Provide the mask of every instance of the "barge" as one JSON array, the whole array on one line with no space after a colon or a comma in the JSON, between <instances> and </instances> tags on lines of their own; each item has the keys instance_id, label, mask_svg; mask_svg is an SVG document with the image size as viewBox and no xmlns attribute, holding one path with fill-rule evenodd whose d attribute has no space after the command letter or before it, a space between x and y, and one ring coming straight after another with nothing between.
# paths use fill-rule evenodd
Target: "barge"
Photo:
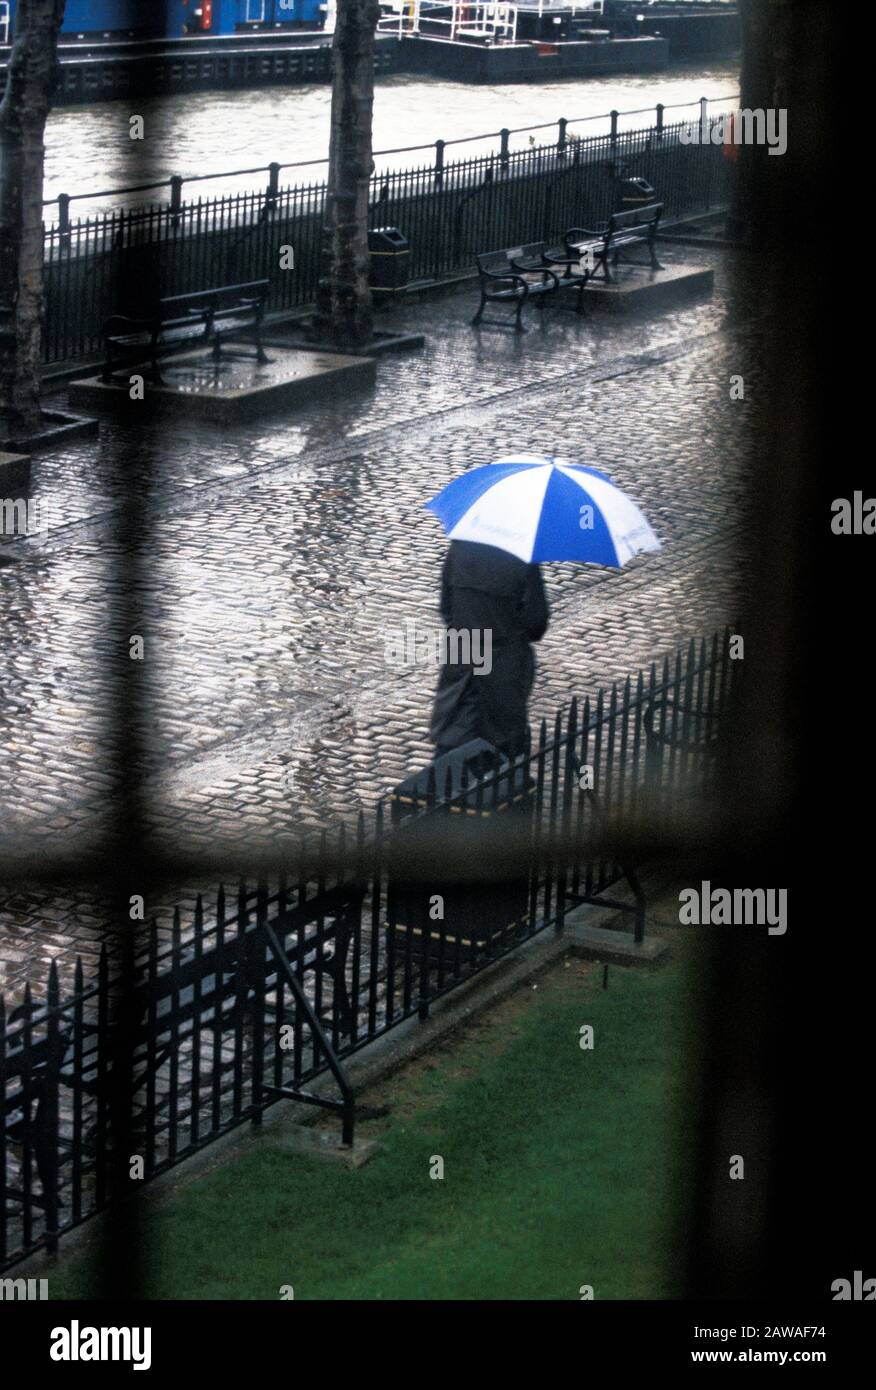
<instances>
[{"instance_id":1,"label":"barge","mask_svg":"<svg viewBox=\"0 0 876 1390\"><path fill-rule=\"evenodd\" d=\"M466 3L462 0L386 0L379 31L395 34L403 47L401 59L404 70L487 83L515 82L607 74L655 72L674 60L732 54L740 45L739 15L735 5L727 0L705 0L697 5L668 0L652 4L636 4L621 0L519 0Z\"/></svg>"},{"instance_id":2,"label":"barge","mask_svg":"<svg viewBox=\"0 0 876 1390\"><path fill-rule=\"evenodd\" d=\"M616 34L661 36L668 42L670 62L734 55L741 47L741 22L737 5L726 0L701 0L697 3L687 3L683 0L653 0L642 4L640 0L605 0L605 16Z\"/></svg>"},{"instance_id":3,"label":"barge","mask_svg":"<svg viewBox=\"0 0 876 1390\"><path fill-rule=\"evenodd\" d=\"M503 0L463 3L459 0L384 0L375 46L376 73L430 75L477 83L530 82L612 74L656 72L677 59L727 55L739 46L739 17L733 0L702 0L698 5L666 0L638 5L629 0ZM183 92L329 82L335 0L67 0L59 51L57 106ZM0 91L14 33L17 0L0 0Z\"/></svg>"},{"instance_id":4,"label":"barge","mask_svg":"<svg viewBox=\"0 0 876 1390\"><path fill-rule=\"evenodd\" d=\"M586 0L576 4L561 0L521 0L517 3L464 3L460 0L390 0L395 13L383 17L377 29L385 35L395 34L401 46L401 60L406 71L479 83L532 82L621 73L657 72L669 61L669 43L659 35L616 36L604 21L603 0Z\"/></svg>"},{"instance_id":5,"label":"barge","mask_svg":"<svg viewBox=\"0 0 876 1390\"><path fill-rule=\"evenodd\" d=\"M327 83L331 80L331 35L319 32L245 34L212 39L188 38L174 42L155 39L121 40L113 39L59 46L58 85L54 100L56 107L171 94ZM379 36L375 48L375 73L383 75L400 71L398 40L389 36ZM6 57L0 49L0 92L5 84Z\"/></svg>"}]
</instances>

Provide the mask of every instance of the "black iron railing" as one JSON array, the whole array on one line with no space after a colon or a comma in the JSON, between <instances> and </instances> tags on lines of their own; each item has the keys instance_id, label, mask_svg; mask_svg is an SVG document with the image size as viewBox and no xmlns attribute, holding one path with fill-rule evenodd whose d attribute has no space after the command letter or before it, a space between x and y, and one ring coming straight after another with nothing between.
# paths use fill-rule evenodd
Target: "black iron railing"
<instances>
[{"instance_id":1,"label":"black iron railing","mask_svg":"<svg viewBox=\"0 0 876 1390\"><path fill-rule=\"evenodd\" d=\"M731 167L721 145L681 143L682 121L667 124L659 107L654 125L619 131L616 119L605 134L578 137L561 121L557 140L512 150L503 130L499 149L448 163L442 141L433 161L414 168L375 173L370 188L370 225L400 227L410 243L412 280L430 282L472 268L477 252L542 239L556 242L570 226L599 225L613 208L616 195L615 171L621 164L651 182L664 206L664 221L709 211L727 203ZM313 302L317 288L324 182L280 184L280 165L271 165L265 189L183 201L181 179L171 180L171 200L70 221L68 200L59 200L59 219L45 227L46 314L43 352L47 363L73 361L100 353L102 324L113 313L138 312L131 295L174 295L265 278L270 279L269 312L293 311Z\"/></svg>"},{"instance_id":2,"label":"black iron railing","mask_svg":"<svg viewBox=\"0 0 876 1390\"><path fill-rule=\"evenodd\" d=\"M522 136L533 137L535 132L556 131L556 145L561 148L571 139L585 134L583 127L605 123L613 140L626 122L640 128L647 122L631 120L637 117L654 115L654 128L659 133L663 130L667 111L688 111L687 119L698 122L711 120L709 109L723 110L738 99L739 93L727 93L720 96L679 103L594 114L577 118L562 117L557 120L402 147L373 151L374 163L400 155L421 154L426 151L434 152L434 168L437 172L443 165L446 150L451 146L478 145L499 141L501 158L507 156L512 138ZM289 182L295 182L297 171L326 166L329 160L324 156L315 159L268 163L260 166L191 175L170 175L161 180L71 194L61 193L42 201L45 209L57 204L59 224L68 229L70 225L69 209L72 203L93 202L99 207L109 199L117 203L135 194L168 191L171 206L180 209L186 185L201 185L212 182L267 175L269 189L278 187L281 173L285 173ZM540 144L550 144L550 139L542 134Z\"/></svg>"},{"instance_id":3,"label":"black iron railing","mask_svg":"<svg viewBox=\"0 0 876 1390\"><path fill-rule=\"evenodd\" d=\"M494 762L439 786L432 768L412 794L378 806L372 823L338 828L302 845L283 880L198 896L191 922L176 910L168 933L151 924L123 979L112 975L105 951L93 981L77 966L73 996L62 1001L53 965L46 994L0 1014L0 1267L7 1267L35 1249L55 1247L60 1236L108 1204L124 1135L124 1165L139 1157L144 1179L152 1178L287 1097L338 1110L345 1140L352 1139L354 1100L342 1066L346 1059L415 1014L425 1018L433 1002L545 929L562 930L569 911L586 902L614 906L626 911L639 941L645 933L645 906L634 865L615 853L617 829L653 825L682 800L709 788L735 670L727 634L680 651L675 659L558 713L551 730L543 721L534 744L514 763ZM609 897L626 880L627 892Z\"/></svg>"}]
</instances>

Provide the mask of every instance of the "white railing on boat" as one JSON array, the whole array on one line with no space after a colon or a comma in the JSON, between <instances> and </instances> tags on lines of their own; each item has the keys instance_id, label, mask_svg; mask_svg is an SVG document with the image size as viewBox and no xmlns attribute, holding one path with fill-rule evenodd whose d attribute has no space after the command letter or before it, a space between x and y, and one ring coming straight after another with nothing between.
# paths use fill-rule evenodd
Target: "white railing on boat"
<instances>
[{"instance_id":1,"label":"white railing on boat","mask_svg":"<svg viewBox=\"0 0 876 1390\"><path fill-rule=\"evenodd\" d=\"M385 0L383 7L385 13L377 25L380 32L397 34L400 38L429 33L436 37L445 37L451 41L481 37L494 43L513 43L517 39L518 11L536 12L540 18L544 13L559 10L601 15L604 10L604 0L581 0L577 3L570 3L566 0L521 0L517 3L505 3L501 0L484 0L480 3L466 3L462 0L447 0L446 4L438 0ZM426 21L428 30L421 29L421 21Z\"/></svg>"}]
</instances>

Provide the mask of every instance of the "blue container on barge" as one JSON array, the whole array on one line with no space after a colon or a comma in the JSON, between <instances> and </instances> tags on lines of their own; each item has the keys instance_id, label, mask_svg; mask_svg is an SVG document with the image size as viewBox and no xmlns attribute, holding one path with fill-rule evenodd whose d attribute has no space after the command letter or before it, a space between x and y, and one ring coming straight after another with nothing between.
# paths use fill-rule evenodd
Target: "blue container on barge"
<instances>
[{"instance_id":1,"label":"blue container on barge","mask_svg":"<svg viewBox=\"0 0 876 1390\"><path fill-rule=\"evenodd\" d=\"M62 41L139 40L162 38L202 37L321 28L325 17L325 4L318 0L67 0L62 28ZM16 0L0 0L0 42L9 42L14 35Z\"/></svg>"}]
</instances>

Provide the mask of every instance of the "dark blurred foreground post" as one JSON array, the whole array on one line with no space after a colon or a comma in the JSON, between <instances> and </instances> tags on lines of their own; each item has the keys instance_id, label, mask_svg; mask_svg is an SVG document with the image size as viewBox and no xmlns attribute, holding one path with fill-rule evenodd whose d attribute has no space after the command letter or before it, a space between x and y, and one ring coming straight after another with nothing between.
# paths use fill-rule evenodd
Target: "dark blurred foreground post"
<instances>
[{"instance_id":1,"label":"dark blurred foreground post","mask_svg":"<svg viewBox=\"0 0 876 1390\"><path fill-rule=\"evenodd\" d=\"M833 1280L876 1274L872 1233L872 1162L862 1132L872 1055L873 891L865 872L873 857L867 807L874 778L867 672L876 537L833 535L831 501L868 487L872 471L846 432L871 396L844 310L851 278L860 274L853 245L826 271L824 231L857 201L841 162L851 126L844 100L856 88L853 74L842 70L840 47L849 18L818 0L746 0L743 104L788 108L788 150L782 157L768 157L764 148L739 153L743 185L733 211L748 249L738 252L736 275L755 280L766 312L765 372L746 408L758 412L751 480L749 571L753 598L743 624L746 676L726 773L722 844L685 869L721 885L788 888L788 933L758 940L750 927L710 927L717 935L701 1106L701 1143L689 1289L690 1297L810 1299L809 1308L831 1301ZM730 1156L746 1157L745 1181L729 1180Z\"/></svg>"}]
</instances>

